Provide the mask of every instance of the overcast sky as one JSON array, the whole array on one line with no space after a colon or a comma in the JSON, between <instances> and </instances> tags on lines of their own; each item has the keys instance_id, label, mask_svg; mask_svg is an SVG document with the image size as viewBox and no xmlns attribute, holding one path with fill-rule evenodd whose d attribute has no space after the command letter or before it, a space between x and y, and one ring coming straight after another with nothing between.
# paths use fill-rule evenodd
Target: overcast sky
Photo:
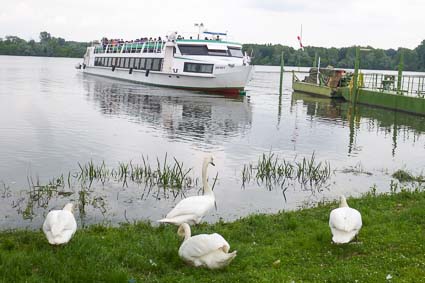
<instances>
[{"instance_id":1,"label":"overcast sky","mask_svg":"<svg viewBox=\"0 0 425 283\"><path fill-rule=\"evenodd\" d=\"M296 47L301 24L303 28L303 45L330 47L340 47L356 45L368 45L378 48L396 48L400 47L415 48L425 37L425 1L419 0L324 0L320 1L304 0L215 0L211 1L195 0L117 0L113 1L85 0L5 0L1 2L0 19L0 38L9 35L16 35L22 38L38 40L39 31L48 31L54 36L77 41L88 41L102 37L130 39L162 36L173 30L181 32L197 32L194 23L203 22L208 29L214 31L228 31L231 39L244 43L278 43Z\"/></svg>"}]
</instances>

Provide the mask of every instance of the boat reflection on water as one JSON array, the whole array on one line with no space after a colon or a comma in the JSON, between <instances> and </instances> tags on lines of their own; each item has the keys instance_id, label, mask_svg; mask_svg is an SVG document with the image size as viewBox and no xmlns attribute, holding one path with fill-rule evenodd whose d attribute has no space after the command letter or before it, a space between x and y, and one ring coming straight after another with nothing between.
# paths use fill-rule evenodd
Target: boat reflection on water
<instances>
[{"instance_id":1,"label":"boat reflection on water","mask_svg":"<svg viewBox=\"0 0 425 283\"><path fill-rule=\"evenodd\" d=\"M84 82L84 87L87 92L87 97L95 102L103 114L120 117L158 129L165 130L169 139L205 140L211 137L228 137L242 134L251 127L252 119L252 110L248 96L230 96L154 87L134 84L118 83L112 80L92 77L88 77Z\"/></svg>"},{"instance_id":2,"label":"boat reflection on water","mask_svg":"<svg viewBox=\"0 0 425 283\"><path fill-rule=\"evenodd\" d=\"M306 108L307 115L313 117L324 120L328 123L340 124L342 126L348 126L349 130L349 137L348 154L361 149L357 138L361 126L369 132L376 132L385 136L391 135L392 141L392 156L396 156L397 144L398 138L415 143L419 140L423 132L425 132L425 118L401 112L393 111L362 105L355 106L348 102L344 102L343 100L318 97L298 92L294 92L292 96L291 107L293 107L298 103L302 103Z\"/></svg>"}]
</instances>

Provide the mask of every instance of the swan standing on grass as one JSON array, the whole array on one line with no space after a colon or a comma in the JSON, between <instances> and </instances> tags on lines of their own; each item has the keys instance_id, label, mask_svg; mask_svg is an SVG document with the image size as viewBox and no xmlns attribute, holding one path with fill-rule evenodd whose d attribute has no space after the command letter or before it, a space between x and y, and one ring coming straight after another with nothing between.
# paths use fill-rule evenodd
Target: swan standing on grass
<instances>
[{"instance_id":1,"label":"swan standing on grass","mask_svg":"<svg viewBox=\"0 0 425 283\"><path fill-rule=\"evenodd\" d=\"M333 236L332 241L337 244L349 243L353 238L357 236L362 226L362 220L360 212L355 209L349 207L344 196L340 196L340 207L335 209L331 211L330 215L329 224Z\"/></svg>"},{"instance_id":2,"label":"swan standing on grass","mask_svg":"<svg viewBox=\"0 0 425 283\"><path fill-rule=\"evenodd\" d=\"M191 225L200 223L200 222L207 212L213 208L215 204L215 197L213 192L209 186L207 180L207 168L209 164L215 166L212 155L204 158L202 172L202 176L204 195L200 196L194 196L186 198L182 200L168 213L164 219L158 220L158 222L167 223L173 224L178 226L184 223L187 223Z\"/></svg>"},{"instance_id":3,"label":"swan standing on grass","mask_svg":"<svg viewBox=\"0 0 425 283\"><path fill-rule=\"evenodd\" d=\"M48 240L49 244L55 245L66 244L72 237L76 231L77 225L75 218L73 214L73 204L68 202L62 210L53 210L48 213L44 222L42 229Z\"/></svg>"},{"instance_id":4,"label":"swan standing on grass","mask_svg":"<svg viewBox=\"0 0 425 283\"><path fill-rule=\"evenodd\" d=\"M184 240L178 251L180 258L187 263L196 267L206 267L210 269L218 269L226 266L237 256L237 250L229 254L230 246L226 240L220 235L216 233L212 234L202 234L191 237L191 232L190 227L187 223L183 223L178 230L178 235L184 237Z\"/></svg>"}]
</instances>

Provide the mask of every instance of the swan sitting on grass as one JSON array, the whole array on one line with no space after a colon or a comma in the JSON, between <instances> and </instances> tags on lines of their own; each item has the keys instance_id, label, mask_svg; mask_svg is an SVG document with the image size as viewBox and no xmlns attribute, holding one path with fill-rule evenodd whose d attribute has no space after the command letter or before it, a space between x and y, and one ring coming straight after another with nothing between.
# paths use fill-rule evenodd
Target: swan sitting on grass
<instances>
[{"instance_id":1,"label":"swan sitting on grass","mask_svg":"<svg viewBox=\"0 0 425 283\"><path fill-rule=\"evenodd\" d=\"M355 209L349 207L344 196L340 196L340 207L335 209L331 211L330 215L329 224L333 236L332 241L337 244L349 243L353 238L357 236L362 226L362 220L360 212Z\"/></svg>"},{"instance_id":2,"label":"swan sitting on grass","mask_svg":"<svg viewBox=\"0 0 425 283\"><path fill-rule=\"evenodd\" d=\"M175 225L180 225L183 223L187 223L191 225L200 223L200 222L207 212L213 208L215 204L215 197L213 192L209 186L207 180L207 168L209 164L215 166L212 155L204 158L202 172L202 179L203 183L204 195L200 196L194 196L186 198L182 200L168 213L164 219L158 220L158 222L174 224Z\"/></svg>"},{"instance_id":3,"label":"swan sitting on grass","mask_svg":"<svg viewBox=\"0 0 425 283\"><path fill-rule=\"evenodd\" d=\"M43 231L47 238L50 244L55 245L66 244L72 237L76 231L77 225L75 218L73 214L73 204L68 202L62 210L53 210L48 213L42 227Z\"/></svg>"},{"instance_id":4,"label":"swan sitting on grass","mask_svg":"<svg viewBox=\"0 0 425 283\"><path fill-rule=\"evenodd\" d=\"M184 240L178 251L180 258L187 263L195 267L205 267L211 269L218 269L226 266L237 256L237 250L229 254L230 246L226 240L220 235L216 233L212 234L204 234L196 235L191 237L191 232L190 227L187 223L183 223L178 230L178 235L184 237Z\"/></svg>"}]
</instances>

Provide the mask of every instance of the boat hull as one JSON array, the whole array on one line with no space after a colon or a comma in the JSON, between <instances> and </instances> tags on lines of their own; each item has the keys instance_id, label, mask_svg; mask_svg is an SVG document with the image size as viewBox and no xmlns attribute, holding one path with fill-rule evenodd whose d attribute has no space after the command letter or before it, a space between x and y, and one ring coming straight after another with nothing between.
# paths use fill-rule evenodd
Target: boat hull
<instances>
[{"instance_id":1,"label":"boat hull","mask_svg":"<svg viewBox=\"0 0 425 283\"><path fill-rule=\"evenodd\" d=\"M132 82L165 87L213 92L228 94L238 94L243 91L251 76L252 66L236 66L224 73L202 75L180 74L153 71L139 70L133 70L117 68L112 71L112 68L108 67L88 67L81 69L82 73L130 81Z\"/></svg>"}]
</instances>

